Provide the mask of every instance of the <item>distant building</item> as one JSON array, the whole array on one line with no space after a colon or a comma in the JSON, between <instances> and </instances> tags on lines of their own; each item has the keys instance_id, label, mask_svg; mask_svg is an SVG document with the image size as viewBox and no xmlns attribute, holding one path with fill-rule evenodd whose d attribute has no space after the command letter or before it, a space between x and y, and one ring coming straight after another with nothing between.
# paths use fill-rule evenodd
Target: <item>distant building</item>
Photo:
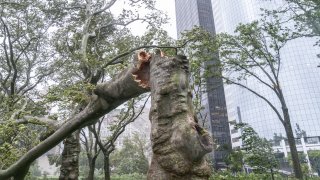
<instances>
[{"instance_id":1,"label":"distant building","mask_svg":"<svg viewBox=\"0 0 320 180\"><path fill-rule=\"evenodd\" d=\"M203 113L207 115L207 119L204 121L208 121L209 129L217 143L220 147L214 151L214 155L215 167L219 168L224 165L224 159L228 152L222 147L231 146L230 141L230 136L226 105L224 91L223 83L221 78L208 78L206 84L206 90L207 92L202 99L204 100L205 109ZM192 29L195 26L200 26L215 35L215 26L212 11L211 0L175 0L176 15L176 19L178 36L179 37L181 32ZM212 63L218 61L215 55L212 55Z\"/></svg>"}]
</instances>

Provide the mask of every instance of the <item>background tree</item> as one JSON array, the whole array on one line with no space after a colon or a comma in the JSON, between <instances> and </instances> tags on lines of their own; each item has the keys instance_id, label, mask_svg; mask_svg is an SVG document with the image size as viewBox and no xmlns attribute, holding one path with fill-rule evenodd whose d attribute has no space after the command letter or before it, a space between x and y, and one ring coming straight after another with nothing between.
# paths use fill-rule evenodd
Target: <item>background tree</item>
<instances>
[{"instance_id":1,"label":"background tree","mask_svg":"<svg viewBox=\"0 0 320 180\"><path fill-rule=\"evenodd\" d=\"M123 146L115 151L116 152L113 152L110 158L110 163L114 169L113 172L117 174L131 174L133 173L146 174L148 170L148 160L145 154L146 147L146 140L142 138L139 134L135 133L131 138L127 137L123 142Z\"/></svg>"},{"instance_id":2,"label":"background tree","mask_svg":"<svg viewBox=\"0 0 320 180\"><path fill-rule=\"evenodd\" d=\"M219 36L219 52L222 70L224 73L223 78L227 84L233 84L241 87L249 91L266 102L269 106L276 114L283 126L285 130L288 140L294 168L295 176L300 179L303 177L299 161L290 118L289 112L279 77L282 63L281 50L289 40L295 37L295 34L288 29L283 29L277 20L271 20L266 16L259 21L244 25L239 25L236 30L237 35L231 35L223 34ZM263 86L277 98L278 102L272 102L269 97L262 93L246 82L246 80L251 80Z\"/></svg>"},{"instance_id":3,"label":"background tree","mask_svg":"<svg viewBox=\"0 0 320 180\"><path fill-rule=\"evenodd\" d=\"M235 149L237 150L231 150L231 151L228 156L227 156L225 161L228 166L229 169L230 167L231 172L236 173L241 172L243 171L244 163L243 158L243 154L241 150L239 149Z\"/></svg>"},{"instance_id":4,"label":"background tree","mask_svg":"<svg viewBox=\"0 0 320 180\"><path fill-rule=\"evenodd\" d=\"M94 137L93 133L88 129L90 128L83 128L80 133L81 135L80 139L82 147L82 151L84 148L84 152L82 153L86 154L88 164L87 162L87 164L86 168L89 169L88 173L86 174L87 176L87 180L93 180L96 166L96 161L100 152L97 141ZM103 116L94 126L93 124L91 128L97 128L100 136L100 132L102 123L104 117Z\"/></svg>"},{"instance_id":5,"label":"background tree","mask_svg":"<svg viewBox=\"0 0 320 180\"><path fill-rule=\"evenodd\" d=\"M130 102L136 104L124 104L125 107L123 109L119 109L112 113L116 113L114 117L106 116L102 118L94 125L90 126L86 129L81 129L81 141L86 154L87 158L89 170L87 174L87 179L94 179L94 174L96 166L96 161L99 161L98 157L102 158L102 165L98 166L104 169L108 169L105 173L105 179L110 178L110 163L108 162L110 154L113 152L116 147L116 142L119 136L124 132L127 125L132 122L139 117L143 110L147 100L145 100L144 105L139 105L142 103L138 101L136 102L134 101ZM106 137L101 135L103 128L107 128L111 135ZM141 106L137 110L135 106ZM101 145L104 147L101 150ZM99 156L100 153L103 156Z\"/></svg>"},{"instance_id":6,"label":"background tree","mask_svg":"<svg viewBox=\"0 0 320 180\"><path fill-rule=\"evenodd\" d=\"M312 170L312 168L311 170L308 166L308 162L306 154L305 154L302 152L298 152L299 158L299 162L300 162L303 174L305 176L306 180L310 174ZM290 154L289 154L287 158L288 162L289 160L289 165L292 167L293 166L292 162L292 158Z\"/></svg>"},{"instance_id":7,"label":"background tree","mask_svg":"<svg viewBox=\"0 0 320 180\"><path fill-rule=\"evenodd\" d=\"M283 26L289 28L296 33L297 37L320 37L320 2L317 0L285 0L284 5L280 8L276 10L264 10L269 15L277 17L281 17L281 22ZM320 46L319 39L316 43L316 45ZM319 53L317 56L319 57Z\"/></svg>"},{"instance_id":8,"label":"background tree","mask_svg":"<svg viewBox=\"0 0 320 180\"><path fill-rule=\"evenodd\" d=\"M149 98L147 98L144 103L140 108L135 107L140 105L135 99L129 101L126 108L121 110L121 113L117 116L115 121L111 122L110 123L109 130L111 131L111 135L109 137L101 138L100 135L100 131L97 130L99 129L90 128L91 133L92 132L103 155L104 161L104 175L106 180L110 180L110 155L115 149L115 143L119 136L124 132L127 125L137 119L141 114Z\"/></svg>"},{"instance_id":9,"label":"background tree","mask_svg":"<svg viewBox=\"0 0 320 180\"><path fill-rule=\"evenodd\" d=\"M0 47L0 134L0 159L1 169L5 169L14 162L22 155L42 140L47 132L51 132L55 127L55 118L50 121L46 118L38 118L38 116L48 116L49 112L42 96L45 94L41 87L46 86L46 82L60 66L58 61L54 61L52 50L48 45L49 39L49 35L48 31L54 24L54 17L51 17L43 11L44 3L39 1L25 1L21 3L6 2L6 1L0 3L1 7L0 14L0 38L1 42ZM16 178L24 177L28 169L27 165L24 170L19 173Z\"/></svg>"},{"instance_id":10,"label":"background tree","mask_svg":"<svg viewBox=\"0 0 320 180\"><path fill-rule=\"evenodd\" d=\"M288 109L279 78L282 63L281 50L289 40L295 38L295 33L293 33L288 29L283 29L278 20L265 16L258 22L254 22L246 25L239 25L236 30L237 35L231 36L232 35L223 34L219 36L219 48L222 72L224 70L224 76L222 77L227 84L232 84L237 85L251 92L266 102L276 114L284 128L287 136L292 157L294 171L297 178L302 178L302 173L299 161L290 118ZM244 83L245 81L250 79L262 85L277 98L278 102L275 103L271 101L269 97L255 89L254 87Z\"/></svg>"},{"instance_id":11,"label":"background tree","mask_svg":"<svg viewBox=\"0 0 320 180\"><path fill-rule=\"evenodd\" d=\"M320 151L318 150L309 150L308 152L309 160L313 170L317 172L319 177L320 175Z\"/></svg>"},{"instance_id":12,"label":"background tree","mask_svg":"<svg viewBox=\"0 0 320 180\"><path fill-rule=\"evenodd\" d=\"M260 138L253 128L246 124L236 124L235 128L237 129L241 129L242 133L241 137L243 145L241 149L242 150L244 151L244 162L253 168L253 171L257 173L265 173L269 171L270 170L272 178L273 180L274 178L274 169L278 166L278 162L276 158L275 157L272 147L272 145L269 141L264 138Z\"/></svg>"},{"instance_id":13,"label":"background tree","mask_svg":"<svg viewBox=\"0 0 320 180\"><path fill-rule=\"evenodd\" d=\"M288 109L279 77L282 64L282 60L281 51L288 41L299 36L288 28L283 28L279 20L275 17L264 14L261 20L248 24L240 24L235 31L236 35L221 34L213 38L210 34L199 29L195 29L189 33L189 38L197 38L199 42L191 45L193 51L188 51L188 53L193 55L197 59L203 62L208 62L212 60L212 57L218 50L220 62L212 65L206 64L206 70L203 74L205 77L214 76L223 78L225 84L230 84L239 86L254 94L266 102L275 113L285 129L293 159L294 171L297 178L303 177L299 161L290 118ZM255 84L258 84L264 87L266 91L276 97L278 102L271 101L270 97L257 90ZM212 71L212 67L220 67L220 71ZM245 83L247 82L256 82L254 83Z\"/></svg>"}]
</instances>

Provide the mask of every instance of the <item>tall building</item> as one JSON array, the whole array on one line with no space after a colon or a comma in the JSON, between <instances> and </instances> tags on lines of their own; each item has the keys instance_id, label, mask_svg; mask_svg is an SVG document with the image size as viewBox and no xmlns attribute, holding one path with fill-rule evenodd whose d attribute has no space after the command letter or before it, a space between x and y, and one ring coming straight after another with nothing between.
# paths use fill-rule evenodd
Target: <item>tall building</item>
<instances>
[{"instance_id":1,"label":"tall building","mask_svg":"<svg viewBox=\"0 0 320 180\"><path fill-rule=\"evenodd\" d=\"M225 98L224 92L223 83L221 78L208 78L206 84L206 93L203 98L205 106L205 112L207 119L210 130L217 144L221 147L225 147L225 145L231 145L230 133L229 128ZM176 17L178 37L179 37L181 32L192 29L195 26L200 26L215 35L215 29L213 16L211 2L210 0L175 0L176 13ZM215 167L219 168L223 166L224 158L227 154L226 150L222 148L218 148L218 149L214 151L214 157ZM213 58L212 63L219 60L214 56L216 55L212 55Z\"/></svg>"},{"instance_id":2,"label":"tall building","mask_svg":"<svg viewBox=\"0 0 320 180\"><path fill-rule=\"evenodd\" d=\"M320 71L317 67L319 60L316 56L319 52L319 46L314 46L316 40L311 38L301 38L290 41L281 51L282 67L280 74L280 79L289 111L293 129L297 128L296 124L298 124L301 130L306 131L306 143L319 144L320 126ZM275 114L266 102L244 89L234 85L229 85L225 87L229 121L244 122L248 123L257 131L259 135L268 139L273 139L275 135L285 137L285 130ZM224 0L222 1L212 0L213 10L216 32L226 32L232 34L239 23L246 23L251 22L260 18L259 14L261 14L260 8L271 9L276 9L283 5L284 1L280 0ZM249 80L246 83L265 96L279 109L280 105L274 94L269 91L262 85ZM233 147L241 146L241 141L239 141L239 132L231 128L231 134Z\"/></svg>"}]
</instances>

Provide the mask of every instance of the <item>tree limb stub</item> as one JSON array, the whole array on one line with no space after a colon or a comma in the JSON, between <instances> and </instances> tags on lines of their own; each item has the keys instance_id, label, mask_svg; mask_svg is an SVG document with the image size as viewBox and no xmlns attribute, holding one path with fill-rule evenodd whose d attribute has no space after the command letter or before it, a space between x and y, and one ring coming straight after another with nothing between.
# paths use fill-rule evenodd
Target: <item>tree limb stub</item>
<instances>
[{"instance_id":1,"label":"tree limb stub","mask_svg":"<svg viewBox=\"0 0 320 180\"><path fill-rule=\"evenodd\" d=\"M54 133L46 139L23 155L18 161L11 165L8 169L4 170L0 170L0 179L6 179L18 174L20 170L29 165L36 159L52 148L58 144L69 135L76 130L87 125L94 124L96 120L114 109L131 98L136 97L144 93L149 91L149 88L144 88L140 86L134 79L132 75L133 72L137 72L137 68L134 66L128 68L122 72L117 76L109 82L97 85L92 96L90 101L86 108L70 119L65 123ZM153 58L161 58L159 57L150 57Z\"/></svg>"}]
</instances>

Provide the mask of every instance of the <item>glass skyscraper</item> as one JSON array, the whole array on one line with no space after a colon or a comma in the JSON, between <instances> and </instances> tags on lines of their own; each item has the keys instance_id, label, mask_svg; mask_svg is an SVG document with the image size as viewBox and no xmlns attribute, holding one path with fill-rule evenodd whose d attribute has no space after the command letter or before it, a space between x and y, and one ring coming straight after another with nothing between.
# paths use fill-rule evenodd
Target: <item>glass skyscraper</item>
<instances>
[{"instance_id":1,"label":"glass skyscraper","mask_svg":"<svg viewBox=\"0 0 320 180\"><path fill-rule=\"evenodd\" d=\"M301 130L305 131L308 137L313 137L320 136L320 69L316 67L319 63L319 58L315 55L320 52L319 46L314 46L316 39L308 38L300 38L291 41L281 50L282 68L280 72L280 79L289 111L293 129L297 128L296 124L298 124ZM229 121L245 122L251 125L259 134L259 135L268 139L272 139L275 134L285 136L285 132L283 126L275 114L266 102L244 89L234 85L227 85L225 88ZM258 20L261 13L260 8L274 9L280 7L284 2L279 0L211 0L213 8L213 13L215 21L215 29L217 33L226 32L232 34L239 23L246 23ZM281 111L279 102L273 93L269 91L262 85L249 80L245 83L266 97ZM240 146L241 144L238 138L240 133L231 128L232 143L234 147Z\"/></svg>"},{"instance_id":2,"label":"glass skyscraper","mask_svg":"<svg viewBox=\"0 0 320 180\"><path fill-rule=\"evenodd\" d=\"M206 85L207 92L204 96L205 112L204 113L208 115L207 118L209 129L212 133L214 138L219 146L227 145L231 145L229 126L224 92L223 83L221 78L208 78ZM178 37L179 37L180 32L191 29L195 26L200 26L215 35L215 29L211 1L209 0L175 0L176 13L176 17ZM220 167L224 161L224 157L227 155L227 151L222 148L220 148L214 151L215 168L220 168ZM213 62L218 60L212 54Z\"/></svg>"}]
</instances>

